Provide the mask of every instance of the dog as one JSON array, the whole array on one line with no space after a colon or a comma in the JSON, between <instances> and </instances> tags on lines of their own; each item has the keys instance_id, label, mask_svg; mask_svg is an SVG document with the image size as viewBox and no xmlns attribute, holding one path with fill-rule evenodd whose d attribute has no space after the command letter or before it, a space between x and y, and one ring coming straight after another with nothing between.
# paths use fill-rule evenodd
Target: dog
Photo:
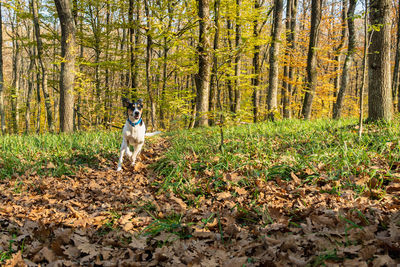
<instances>
[{"instance_id":1,"label":"dog","mask_svg":"<svg viewBox=\"0 0 400 267\"><path fill-rule=\"evenodd\" d=\"M117 171L122 171L122 166L123 158L125 153L131 158L133 167L135 165L136 159L142 148L144 144L145 136L152 136L161 133L159 131L151 133L146 133L146 128L144 123L142 119L143 101L142 99L136 100L138 101L132 103L127 98L122 98L123 105L127 110L127 119L122 131L122 142L120 150L120 155L118 164ZM133 145L134 149L133 153L129 150L129 145Z\"/></svg>"}]
</instances>

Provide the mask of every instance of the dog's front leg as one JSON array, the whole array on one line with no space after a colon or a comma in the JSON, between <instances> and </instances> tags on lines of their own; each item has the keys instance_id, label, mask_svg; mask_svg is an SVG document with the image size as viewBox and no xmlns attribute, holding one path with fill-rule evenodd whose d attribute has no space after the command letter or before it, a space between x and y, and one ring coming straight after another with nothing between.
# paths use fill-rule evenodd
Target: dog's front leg
<instances>
[{"instance_id":1,"label":"dog's front leg","mask_svg":"<svg viewBox=\"0 0 400 267\"><path fill-rule=\"evenodd\" d=\"M124 155L127 149L128 149L128 145L126 140L124 136L123 139L120 150L120 157L119 159L117 171L121 171L122 169L122 163Z\"/></svg>"},{"instance_id":2,"label":"dog's front leg","mask_svg":"<svg viewBox=\"0 0 400 267\"><path fill-rule=\"evenodd\" d=\"M133 165L134 167L135 163L137 156L140 152L143 146L144 142L142 142L137 144L136 144L134 148L134 151L132 157L132 167Z\"/></svg>"}]
</instances>

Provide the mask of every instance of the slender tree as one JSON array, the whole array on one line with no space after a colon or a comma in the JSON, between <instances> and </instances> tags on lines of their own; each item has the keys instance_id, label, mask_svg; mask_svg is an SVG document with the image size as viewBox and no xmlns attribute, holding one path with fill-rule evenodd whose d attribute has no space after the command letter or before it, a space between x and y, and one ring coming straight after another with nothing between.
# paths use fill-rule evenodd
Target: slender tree
<instances>
[{"instance_id":1,"label":"slender tree","mask_svg":"<svg viewBox=\"0 0 400 267\"><path fill-rule=\"evenodd\" d=\"M253 76L251 80L252 90L253 115L253 122L257 122L258 121L259 111L259 97L260 91L259 87L260 83L260 46L257 42L253 42L255 43L253 50L252 66L253 68ZM259 36L259 22L258 15L257 13L256 17L256 18L253 22L253 37L256 41L257 40ZM260 8L260 5L259 0L254 0L254 8L256 12L258 12Z\"/></svg>"},{"instance_id":2,"label":"slender tree","mask_svg":"<svg viewBox=\"0 0 400 267\"><path fill-rule=\"evenodd\" d=\"M317 71L316 67L317 59L317 54L319 35L319 30L321 18L322 0L312 0L311 22L310 37L307 59L307 72L306 91L303 103L302 110L301 114L304 119L310 119L311 115L313 98L316 91L317 83Z\"/></svg>"},{"instance_id":3,"label":"slender tree","mask_svg":"<svg viewBox=\"0 0 400 267\"><path fill-rule=\"evenodd\" d=\"M73 132L73 119L74 97L73 93L74 89L75 67L74 67L77 51L75 39L75 25L71 10L71 5L70 0L54 0L61 26L61 53L62 61L61 65L60 82L60 131L65 132Z\"/></svg>"},{"instance_id":4,"label":"slender tree","mask_svg":"<svg viewBox=\"0 0 400 267\"><path fill-rule=\"evenodd\" d=\"M348 43L348 51L347 51L343 67L342 77L340 81L340 86L336 101L334 105L333 112L333 118L338 119L341 117L344 101L346 95L347 87L349 87L349 79L350 81L349 73L353 60L356 48L356 32L354 20L354 14L357 2L357 0L350 0L349 5L347 16L347 22L349 34Z\"/></svg>"},{"instance_id":5,"label":"slender tree","mask_svg":"<svg viewBox=\"0 0 400 267\"><path fill-rule=\"evenodd\" d=\"M239 112L240 108L241 94L240 87L240 83L241 61L241 56L240 49L242 34L240 17L241 15L241 0L236 0L236 16L235 37L235 45L237 53L235 57L234 63L235 87L235 96L234 113L236 114Z\"/></svg>"},{"instance_id":6,"label":"slender tree","mask_svg":"<svg viewBox=\"0 0 400 267\"><path fill-rule=\"evenodd\" d=\"M2 53L3 47L3 33L2 28L3 24L2 19L3 19L2 14L2 4L0 0L0 129L3 135L5 132L5 123L4 104L4 95L3 97L4 85L3 66L3 51Z\"/></svg>"},{"instance_id":7,"label":"slender tree","mask_svg":"<svg viewBox=\"0 0 400 267\"><path fill-rule=\"evenodd\" d=\"M213 60L212 65L212 69L210 81L209 107L209 112L215 114L210 118L209 123L211 125L214 123L216 107L216 99L218 87L218 57L217 53L219 48L220 30L220 0L215 0L214 5L214 23L215 31L213 45L213 51L212 58Z\"/></svg>"},{"instance_id":8,"label":"slender tree","mask_svg":"<svg viewBox=\"0 0 400 267\"><path fill-rule=\"evenodd\" d=\"M391 83L390 48L391 44L390 31L391 26L390 19L390 11L391 5L390 0L370 0L370 23L373 28L379 28L379 30L374 32L371 40L371 44L369 48L369 61L368 65L369 69L368 90L369 88L368 107L369 107L368 120L376 121L377 120L391 120L392 116L392 100Z\"/></svg>"},{"instance_id":9,"label":"slender tree","mask_svg":"<svg viewBox=\"0 0 400 267\"><path fill-rule=\"evenodd\" d=\"M198 72L196 76L196 85L197 89L196 104L197 108L196 121L196 126L208 126L208 112L209 106L208 106L210 83L211 66L210 53L210 38L209 34L210 30L210 9L209 0L197 0L198 4L199 28L198 60L199 68Z\"/></svg>"},{"instance_id":10,"label":"slender tree","mask_svg":"<svg viewBox=\"0 0 400 267\"><path fill-rule=\"evenodd\" d=\"M268 115L269 119L274 120L274 111L275 113L277 108L278 86L279 62L278 58L280 51L280 45L281 41L280 38L282 27L283 0L274 0L274 22L272 30L272 41L270 49L270 56L269 61L270 65L269 76L269 85L267 99L267 103Z\"/></svg>"},{"instance_id":11,"label":"slender tree","mask_svg":"<svg viewBox=\"0 0 400 267\"><path fill-rule=\"evenodd\" d=\"M38 62L40 66L41 74L41 85L44 98L47 118L48 129L52 132L54 131L53 118L51 107L50 98L48 90L47 81L47 73L43 57L43 45L41 36L40 32L40 28L38 14L39 7L38 0L31 0L31 6L33 17L33 21L34 25L37 48L37 52Z\"/></svg>"},{"instance_id":12,"label":"slender tree","mask_svg":"<svg viewBox=\"0 0 400 267\"><path fill-rule=\"evenodd\" d=\"M398 9L397 16L398 14L397 21L397 31L395 57L395 64L394 68L392 86L392 91L393 97L395 100L396 94L398 99L397 107L397 111L400 112L400 67L399 69L400 63L400 4L398 4Z\"/></svg>"}]
</instances>

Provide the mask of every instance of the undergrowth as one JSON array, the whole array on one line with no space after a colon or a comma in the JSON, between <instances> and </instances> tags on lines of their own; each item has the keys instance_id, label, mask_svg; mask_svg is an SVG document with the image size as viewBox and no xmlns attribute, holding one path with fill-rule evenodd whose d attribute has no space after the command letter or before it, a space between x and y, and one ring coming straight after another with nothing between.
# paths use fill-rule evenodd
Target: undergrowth
<instances>
[{"instance_id":1,"label":"undergrowth","mask_svg":"<svg viewBox=\"0 0 400 267\"><path fill-rule=\"evenodd\" d=\"M339 181L337 188L332 189L332 194L340 194L341 188L351 188L360 193L364 191L365 187L353 183L352 178L356 176L367 176L371 179L376 178L378 187L391 179L391 171L399 167L400 153L399 118L390 123L368 124L360 140L357 131L357 121L353 119L346 119L337 121L322 119L312 121L290 120L233 126L224 128L224 144L220 150L221 137L219 127L214 127L171 132L171 146L162 160L158 161L154 167L164 178L164 182L160 187L166 190L171 189L183 196L187 193L198 195L208 194L206 190L223 191L226 185L222 178L228 174L233 174L243 178L236 182L243 187L252 185L256 179L273 180L291 180L293 173L305 183L316 183L319 179Z\"/></svg>"},{"instance_id":2,"label":"undergrowth","mask_svg":"<svg viewBox=\"0 0 400 267\"><path fill-rule=\"evenodd\" d=\"M8 178L14 176L37 173L39 175L58 176L74 174L79 168L85 166L95 168L109 159L116 159L119 148L121 135L119 131L111 132L98 131L96 132L79 132L72 134L54 134L32 135L12 135L0 136L0 179Z\"/></svg>"}]
</instances>

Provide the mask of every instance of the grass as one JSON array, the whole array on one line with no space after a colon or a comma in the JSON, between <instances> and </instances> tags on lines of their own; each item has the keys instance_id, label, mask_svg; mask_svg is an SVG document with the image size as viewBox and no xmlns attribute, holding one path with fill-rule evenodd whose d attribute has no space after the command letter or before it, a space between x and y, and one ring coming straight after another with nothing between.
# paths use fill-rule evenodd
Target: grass
<instances>
[{"instance_id":1,"label":"grass","mask_svg":"<svg viewBox=\"0 0 400 267\"><path fill-rule=\"evenodd\" d=\"M163 159L156 163L155 169L166 178L161 188L172 189L179 194L193 193L197 195L206 193L199 189L200 183L207 183L207 188L211 188L216 191L223 191L226 184L221 178L227 173L236 173L245 178L238 183L243 187L251 186L253 181L257 178L268 180L291 180L291 173L295 173L303 182L316 183L319 176L329 180L341 181L339 186L331 192L340 195L340 189L349 188L362 192L366 189L351 182L351 177L362 175L368 175L371 179L375 177L378 181L377 186L381 185L391 177L391 168L400 161L400 153L399 118L390 123L381 123L366 125L366 130L360 140L355 127L357 121L353 119L347 119L336 121L322 119L313 121L293 120L287 120L243 125L224 128L224 149L219 150L220 138L219 127L214 127L182 131L170 133L171 139L171 147Z\"/></svg>"},{"instance_id":2,"label":"grass","mask_svg":"<svg viewBox=\"0 0 400 267\"><path fill-rule=\"evenodd\" d=\"M95 132L79 132L72 134L61 134L25 135L20 136L12 135L0 136L0 179L8 178L19 175L36 173L39 175L60 176L73 174L80 168L84 166L97 167L107 159L116 159L120 144L120 131L111 132L97 131Z\"/></svg>"}]
</instances>

